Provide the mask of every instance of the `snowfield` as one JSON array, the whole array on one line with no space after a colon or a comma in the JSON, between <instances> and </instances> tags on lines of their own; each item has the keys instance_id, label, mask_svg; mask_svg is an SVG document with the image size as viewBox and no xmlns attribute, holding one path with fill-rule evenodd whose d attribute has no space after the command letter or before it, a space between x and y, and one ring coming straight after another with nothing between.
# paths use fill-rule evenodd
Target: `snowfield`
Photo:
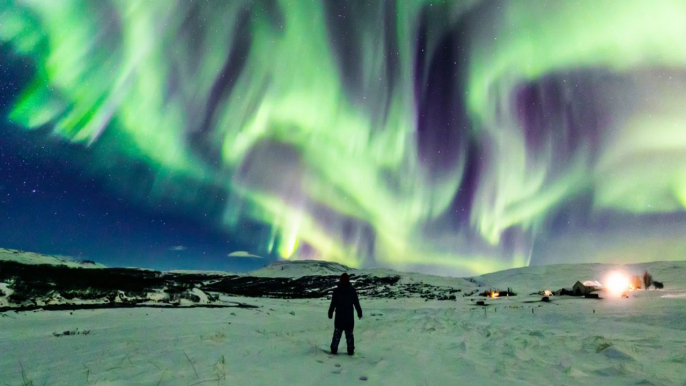
<instances>
[{"instance_id":1,"label":"snowfield","mask_svg":"<svg viewBox=\"0 0 686 386\"><path fill-rule=\"evenodd\" d=\"M460 278L439 278L418 274L401 274L401 281L426 281L465 289L454 300L442 301L417 298L361 298L364 318L355 322L356 356L327 354L334 323L327 318L328 299L281 299L220 296L222 301L252 304L260 308L145 308L60 311L3 312L0 317L0 385L348 385L353 384L400 385L686 385L686 262L664 262L622 267L591 264L530 267L474 277L474 288L512 288L519 295L494 299L462 295L472 283ZM552 297L549 303L541 302L541 296L528 294L547 289L571 288L576 280L600 280L614 270L639 275L645 268L666 285L662 290L632 291L627 298L586 299L581 297ZM476 300L485 300L487 307L475 306ZM298 269L284 268L297 278ZM344 354L345 340L340 348Z\"/></svg>"},{"instance_id":2,"label":"snowfield","mask_svg":"<svg viewBox=\"0 0 686 386\"><path fill-rule=\"evenodd\" d=\"M53 256L36 253L12 249L0 248L0 262L5 261L10 261L19 262L23 264L32 265L46 264L63 266L73 268L105 268L106 266L98 263L86 260L84 261L79 261L67 256Z\"/></svg>"}]
</instances>

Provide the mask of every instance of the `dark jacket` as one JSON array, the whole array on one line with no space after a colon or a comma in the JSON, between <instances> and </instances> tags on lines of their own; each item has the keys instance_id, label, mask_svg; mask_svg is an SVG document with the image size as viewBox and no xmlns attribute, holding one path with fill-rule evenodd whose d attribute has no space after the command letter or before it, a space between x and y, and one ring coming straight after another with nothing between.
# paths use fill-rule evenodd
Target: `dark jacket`
<instances>
[{"instance_id":1,"label":"dark jacket","mask_svg":"<svg viewBox=\"0 0 686 386\"><path fill-rule=\"evenodd\" d=\"M358 317L362 319L362 311L357 294L354 288L349 282L345 284L339 284L337 288L334 289L328 314L330 319L332 318L335 310L335 320L334 325L336 329L345 330L354 329L354 321L353 306L357 312Z\"/></svg>"}]
</instances>

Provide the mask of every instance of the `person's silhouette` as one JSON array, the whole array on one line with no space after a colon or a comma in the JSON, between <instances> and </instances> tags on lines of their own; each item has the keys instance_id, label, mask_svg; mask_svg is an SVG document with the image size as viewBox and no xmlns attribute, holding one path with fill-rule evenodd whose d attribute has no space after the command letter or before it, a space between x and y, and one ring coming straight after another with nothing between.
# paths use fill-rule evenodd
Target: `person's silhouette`
<instances>
[{"instance_id":1,"label":"person's silhouette","mask_svg":"<svg viewBox=\"0 0 686 386\"><path fill-rule=\"evenodd\" d=\"M354 355L354 337L353 333L354 325L354 320L353 307L357 312L358 318L362 319L362 311L356 291L350 282L349 277L347 273L342 273L337 289L334 289L328 313L329 319L332 319L335 311L334 331L331 346L331 354L337 354L339 342L343 331L345 331L348 355Z\"/></svg>"}]
</instances>

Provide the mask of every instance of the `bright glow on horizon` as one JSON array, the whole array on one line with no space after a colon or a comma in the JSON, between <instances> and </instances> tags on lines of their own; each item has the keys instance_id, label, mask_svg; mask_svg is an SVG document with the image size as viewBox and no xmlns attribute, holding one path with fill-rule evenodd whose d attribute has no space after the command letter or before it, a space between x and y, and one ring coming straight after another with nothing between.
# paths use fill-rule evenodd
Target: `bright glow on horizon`
<instances>
[{"instance_id":1,"label":"bright glow on horizon","mask_svg":"<svg viewBox=\"0 0 686 386\"><path fill-rule=\"evenodd\" d=\"M629 277L623 274L624 273L614 272L609 275L605 280L604 287L609 294L615 296L621 296L627 292L630 288L630 284Z\"/></svg>"}]
</instances>

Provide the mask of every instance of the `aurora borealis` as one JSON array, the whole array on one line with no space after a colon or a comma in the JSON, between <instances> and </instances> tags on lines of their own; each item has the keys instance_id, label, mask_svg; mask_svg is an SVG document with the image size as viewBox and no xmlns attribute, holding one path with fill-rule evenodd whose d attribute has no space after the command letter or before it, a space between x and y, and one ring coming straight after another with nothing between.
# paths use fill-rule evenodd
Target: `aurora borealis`
<instances>
[{"instance_id":1,"label":"aurora borealis","mask_svg":"<svg viewBox=\"0 0 686 386\"><path fill-rule=\"evenodd\" d=\"M89 156L70 161L138 208L174 205L177 214L233 239L249 239L252 254L289 259L325 259L356 267L381 266L450 274L474 274L541 263L672 260L686 258L686 78L686 3L680 0L538 1L368 1L316 0L147 1L5 0L0 7L0 40L15 55L32 62L32 73L5 111L12 130L46 143L61 142Z\"/></svg>"}]
</instances>

